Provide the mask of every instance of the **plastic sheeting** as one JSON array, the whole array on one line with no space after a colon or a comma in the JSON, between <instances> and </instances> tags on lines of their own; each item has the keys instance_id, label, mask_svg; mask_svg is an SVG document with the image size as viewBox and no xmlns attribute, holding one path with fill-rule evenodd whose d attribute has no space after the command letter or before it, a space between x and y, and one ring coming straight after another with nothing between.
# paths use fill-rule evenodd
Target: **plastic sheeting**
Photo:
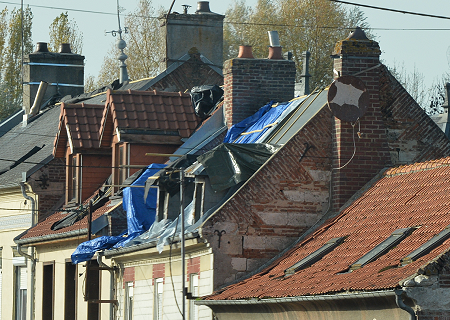
<instances>
[{"instance_id":1,"label":"plastic sheeting","mask_svg":"<svg viewBox=\"0 0 450 320\"><path fill-rule=\"evenodd\" d=\"M114 246L119 247L124 245L150 228L155 221L157 200L157 191L150 188L148 197L144 200L144 188L136 187L127 187L123 189L123 206L127 213L127 224L128 228L127 237L119 236L104 236L88 241L81 243L76 249L72 255L72 263L75 264L92 259L96 251L112 248ZM147 168L130 186L144 186L148 178L167 166L163 164L150 164Z\"/></svg>"},{"instance_id":2,"label":"plastic sheeting","mask_svg":"<svg viewBox=\"0 0 450 320\"><path fill-rule=\"evenodd\" d=\"M265 163L269 157L279 149L279 146L267 144L231 144L225 143L198 157L198 160L205 168L210 180L212 189L216 191L224 190L233 186L242 181L246 180L252 176L254 172L259 169L261 165Z\"/></svg>"},{"instance_id":3,"label":"plastic sheeting","mask_svg":"<svg viewBox=\"0 0 450 320\"><path fill-rule=\"evenodd\" d=\"M154 242L156 243L156 248L160 254L163 250L164 246L170 244L172 239L177 238L178 240L181 236L181 212L178 217L173 221L165 219L158 222L154 222L150 229L138 237L126 243L127 244L119 243L116 247L126 247L136 245L141 243ZM185 231L194 223L194 217L193 213L194 207L192 201L184 210L184 215Z\"/></svg>"},{"instance_id":4,"label":"plastic sheeting","mask_svg":"<svg viewBox=\"0 0 450 320\"><path fill-rule=\"evenodd\" d=\"M272 101L266 105L259 109L256 113L240 122L232 126L228 131L226 137L225 137L223 142L226 143L233 143L238 137L239 139L240 134L246 131L250 127L256 123L260 118L270 110L271 110L272 106L272 105L276 102Z\"/></svg>"}]
</instances>

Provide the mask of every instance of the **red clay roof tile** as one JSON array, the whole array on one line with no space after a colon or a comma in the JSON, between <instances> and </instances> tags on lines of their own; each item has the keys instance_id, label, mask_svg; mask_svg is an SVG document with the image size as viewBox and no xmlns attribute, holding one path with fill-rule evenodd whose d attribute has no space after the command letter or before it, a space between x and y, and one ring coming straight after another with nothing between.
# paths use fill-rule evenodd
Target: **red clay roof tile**
<instances>
[{"instance_id":1,"label":"red clay roof tile","mask_svg":"<svg viewBox=\"0 0 450 320\"><path fill-rule=\"evenodd\" d=\"M218 300L313 295L362 290L365 291L395 288L403 280L449 249L450 239L415 261L405 266L400 266L400 260L432 238L450 224L450 157L446 158L390 169L361 196L338 216L324 225L310 236L298 244L262 272L207 297L211 300ZM416 227L412 233L388 252L377 259L352 272L348 272L350 266L384 240L395 230L407 227ZM346 237L345 242L308 268L298 271L291 276L285 276L284 271L311 253L318 249L329 240L336 237Z\"/></svg>"}]
</instances>

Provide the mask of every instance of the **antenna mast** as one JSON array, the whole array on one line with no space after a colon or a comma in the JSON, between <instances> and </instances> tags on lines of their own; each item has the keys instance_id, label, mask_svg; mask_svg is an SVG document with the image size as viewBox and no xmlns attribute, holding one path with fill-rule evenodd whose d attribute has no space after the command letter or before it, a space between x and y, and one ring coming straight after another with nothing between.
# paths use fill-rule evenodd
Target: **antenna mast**
<instances>
[{"instance_id":1,"label":"antenna mast","mask_svg":"<svg viewBox=\"0 0 450 320\"><path fill-rule=\"evenodd\" d=\"M121 84L129 80L128 77L127 68L127 64L126 66L125 61L128 57L124 52L125 46L126 48L126 43L123 39L122 37L122 33L128 33L127 27L121 28L120 15L120 11L119 0L117 0L117 10L118 26L118 30L109 31L104 33L111 33L114 38L118 33L119 37L119 38L116 42L116 46L120 51L119 55L117 57L120 62L120 72L119 81Z\"/></svg>"}]
</instances>

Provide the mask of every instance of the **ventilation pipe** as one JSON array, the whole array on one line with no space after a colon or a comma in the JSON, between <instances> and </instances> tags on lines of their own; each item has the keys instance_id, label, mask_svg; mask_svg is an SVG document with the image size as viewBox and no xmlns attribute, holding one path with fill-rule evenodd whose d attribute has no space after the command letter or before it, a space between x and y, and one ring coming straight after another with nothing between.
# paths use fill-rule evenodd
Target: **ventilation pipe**
<instances>
[{"instance_id":1,"label":"ventilation pipe","mask_svg":"<svg viewBox=\"0 0 450 320\"><path fill-rule=\"evenodd\" d=\"M242 45L238 47L240 48L239 49L238 58L243 58L254 59L254 57L252 53L252 46Z\"/></svg>"},{"instance_id":2,"label":"ventilation pipe","mask_svg":"<svg viewBox=\"0 0 450 320\"><path fill-rule=\"evenodd\" d=\"M30 115L32 116L36 115L39 112L41 104L45 94L48 84L47 82L43 81L41 81L39 87L33 104L30 110Z\"/></svg>"},{"instance_id":3,"label":"ventilation pipe","mask_svg":"<svg viewBox=\"0 0 450 320\"><path fill-rule=\"evenodd\" d=\"M71 48L71 47L70 43L61 43L59 49L59 53L72 53Z\"/></svg>"}]
</instances>

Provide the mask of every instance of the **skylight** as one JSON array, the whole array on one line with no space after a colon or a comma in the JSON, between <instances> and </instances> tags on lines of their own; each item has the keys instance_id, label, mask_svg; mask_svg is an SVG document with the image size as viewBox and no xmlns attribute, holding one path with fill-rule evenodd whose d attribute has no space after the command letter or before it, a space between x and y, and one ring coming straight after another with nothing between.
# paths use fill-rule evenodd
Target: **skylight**
<instances>
[{"instance_id":1,"label":"skylight","mask_svg":"<svg viewBox=\"0 0 450 320\"><path fill-rule=\"evenodd\" d=\"M406 256L406 257L401 260L401 265L403 266L412 262L423 256L423 255L427 254L432 250L443 243L443 242L449 238L450 238L450 225L445 228L445 229L418 248Z\"/></svg>"},{"instance_id":2,"label":"skylight","mask_svg":"<svg viewBox=\"0 0 450 320\"><path fill-rule=\"evenodd\" d=\"M325 243L322 247L295 264L289 268L285 270L285 275L291 275L298 271L306 268L310 266L321 259L339 245L344 242L345 237L341 237L337 238L334 238Z\"/></svg>"},{"instance_id":3,"label":"skylight","mask_svg":"<svg viewBox=\"0 0 450 320\"><path fill-rule=\"evenodd\" d=\"M408 228L404 228L395 230L389 237L374 248L360 259L350 266L350 271L356 270L373 261L374 261L380 257L385 254L395 246L398 244L411 233L414 228L410 227Z\"/></svg>"}]
</instances>

